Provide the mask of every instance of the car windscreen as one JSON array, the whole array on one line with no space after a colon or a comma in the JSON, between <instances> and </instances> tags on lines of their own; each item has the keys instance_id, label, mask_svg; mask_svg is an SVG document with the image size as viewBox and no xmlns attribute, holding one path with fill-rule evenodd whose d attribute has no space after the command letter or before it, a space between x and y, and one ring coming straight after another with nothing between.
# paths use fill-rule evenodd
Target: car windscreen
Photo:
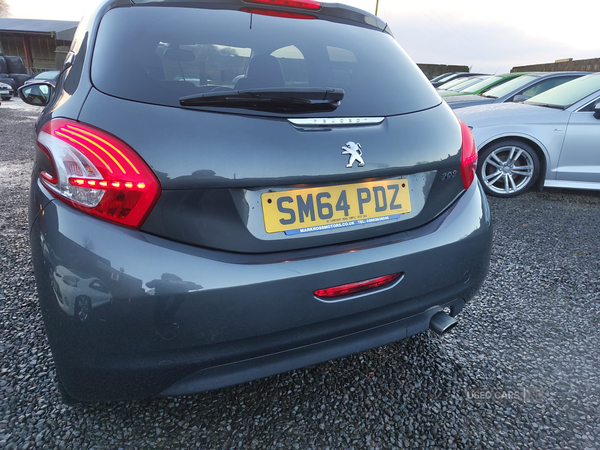
<instances>
[{"instance_id":1,"label":"car windscreen","mask_svg":"<svg viewBox=\"0 0 600 450\"><path fill-rule=\"evenodd\" d=\"M461 92L468 93L475 93L503 79L501 78L503 77L494 76L485 79L461 91Z\"/></svg>"},{"instance_id":2,"label":"car windscreen","mask_svg":"<svg viewBox=\"0 0 600 450\"><path fill-rule=\"evenodd\" d=\"M592 74L571 81L544 92L529 99L524 103L531 104L541 104L559 106L565 108L570 106L599 90L600 90L600 75Z\"/></svg>"},{"instance_id":3,"label":"car windscreen","mask_svg":"<svg viewBox=\"0 0 600 450\"><path fill-rule=\"evenodd\" d=\"M437 89L442 90L447 90L460 85L466 85L469 81L473 82L473 78L469 78L461 77L462 78L455 79L448 82L437 87Z\"/></svg>"},{"instance_id":4,"label":"car windscreen","mask_svg":"<svg viewBox=\"0 0 600 450\"><path fill-rule=\"evenodd\" d=\"M472 85L481 81L483 79L479 78L469 78L461 83L448 88L448 90L456 92L460 91Z\"/></svg>"},{"instance_id":5,"label":"car windscreen","mask_svg":"<svg viewBox=\"0 0 600 450\"><path fill-rule=\"evenodd\" d=\"M46 72L43 72L39 74L35 77L35 79L42 80L52 80L58 76L60 72L58 71L50 71Z\"/></svg>"},{"instance_id":6,"label":"car windscreen","mask_svg":"<svg viewBox=\"0 0 600 450\"><path fill-rule=\"evenodd\" d=\"M430 82L435 82L439 81L448 76L448 74L442 74L430 79Z\"/></svg>"},{"instance_id":7,"label":"car windscreen","mask_svg":"<svg viewBox=\"0 0 600 450\"><path fill-rule=\"evenodd\" d=\"M528 75L524 75L513 79L499 86L494 87L483 94L487 97L495 98L499 98L512 92L522 87L531 82L539 79L539 76Z\"/></svg>"},{"instance_id":8,"label":"car windscreen","mask_svg":"<svg viewBox=\"0 0 600 450\"><path fill-rule=\"evenodd\" d=\"M390 35L377 30L317 19L308 20L252 14L244 11L178 7L135 6L113 9L104 16L99 29L92 60L92 82L97 89L107 94L125 99L160 105L180 107L180 97L231 90L290 88L342 88L346 94L335 112L319 113L329 116L387 116L423 110L438 105L440 101L429 81Z\"/></svg>"},{"instance_id":9,"label":"car windscreen","mask_svg":"<svg viewBox=\"0 0 600 450\"><path fill-rule=\"evenodd\" d=\"M455 78L459 78L461 77L456 77L454 73L453 73L443 77L438 80L435 81L438 82L443 83L451 81Z\"/></svg>"}]
</instances>

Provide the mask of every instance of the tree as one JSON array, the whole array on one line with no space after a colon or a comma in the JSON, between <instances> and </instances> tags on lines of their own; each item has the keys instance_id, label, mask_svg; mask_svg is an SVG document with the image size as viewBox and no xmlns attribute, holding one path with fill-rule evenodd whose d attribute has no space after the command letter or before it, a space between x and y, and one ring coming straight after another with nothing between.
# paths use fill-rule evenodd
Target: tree
<instances>
[{"instance_id":1,"label":"tree","mask_svg":"<svg viewBox=\"0 0 600 450\"><path fill-rule=\"evenodd\" d=\"M10 8L7 2L7 0L0 0L0 17L8 17L10 14Z\"/></svg>"}]
</instances>

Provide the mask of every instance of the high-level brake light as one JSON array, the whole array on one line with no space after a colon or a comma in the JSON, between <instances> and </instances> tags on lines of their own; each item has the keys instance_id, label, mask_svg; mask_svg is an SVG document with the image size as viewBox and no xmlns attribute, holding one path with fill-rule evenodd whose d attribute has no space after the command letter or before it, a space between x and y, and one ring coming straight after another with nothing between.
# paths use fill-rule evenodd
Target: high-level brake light
<instances>
[{"instance_id":1,"label":"high-level brake light","mask_svg":"<svg viewBox=\"0 0 600 450\"><path fill-rule=\"evenodd\" d=\"M54 173L40 172L40 180L56 197L91 215L123 225L135 228L139 228L160 196L160 184L148 166L127 144L115 137L95 127L66 119L55 119L45 124L38 136L38 145L49 157L54 167Z\"/></svg>"},{"instance_id":2,"label":"high-level brake light","mask_svg":"<svg viewBox=\"0 0 600 450\"><path fill-rule=\"evenodd\" d=\"M322 7L322 3L318 1L310 0L243 0L248 3L253 3L273 6L295 8L315 11L320 9Z\"/></svg>"},{"instance_id":3,"label":"high-level brake light","mask_svg":"<svg viewBox=\"0 0 600 450\"><path fill-rule=\"evenodd\" d=\"M402 273L397 273L395 274L389 275L363 281L351 283L334 287L318 290L313 293L316 297L328 300L333 300L338 298L345 297L380 288L390 285L399 279L402 275Z\"/></svg>"},{"instance_id":4,"label":"high-level brake light","mask_svg":"<svg viewBox=\"0 0 600 450\"><path fill-rule=\"evenodd\" d=\"M248 13L262 15L274 17L278 17L296 19L316 19L316 16L306 14L289 12L285 11L280 11L267 9L249 8L243 8L240 10Z\"/></svg>"}]
</instances>

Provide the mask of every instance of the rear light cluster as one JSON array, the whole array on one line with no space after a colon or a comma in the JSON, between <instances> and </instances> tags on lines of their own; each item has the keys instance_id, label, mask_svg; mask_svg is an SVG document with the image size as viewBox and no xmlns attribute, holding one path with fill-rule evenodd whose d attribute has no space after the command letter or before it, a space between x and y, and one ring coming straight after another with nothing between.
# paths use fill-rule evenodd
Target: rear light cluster
<instances>
[{"instance_id":1,"label":"rear light cluster","mask_svg":"<svg viewBox=\"0 0 600 450\"><path fill-rule=\"evenodd\" d=\"M357 282L347 284L315 291L314 294L316 297L329 300L333 300L338 298L350 296L384 287L393 283L399 279L402 275L402 273L398 273L368 280Z\"/></svg>"},{"instance_id":2,"label":"rear light cluster","mask_svg":"<svg viewBox=\"0 0 600 450\"><path fill-rule=\"evenodd\" d=\"M130 227L139 228L160 196L160 184L146 163L125 143L113 136L92 126L65 119L55 119L45 124L38 136L38 145L49 157L54 167L54 173L40 172L40 180L56 197L87 213L106 220Z\"/></svg>"},{"instance_id":3,"label":"rear light cluster","mask_svg":"<svg viewBox=\"0 0 600 450\"><path fill-rule=\"evenodd\" d=\"M461 128L462 140L461 174L465 189L469 188L474 180L477 167L478 155L474 138L472 133L468 126L463 122L459 120Z\"/></svg>"}]
</instances>

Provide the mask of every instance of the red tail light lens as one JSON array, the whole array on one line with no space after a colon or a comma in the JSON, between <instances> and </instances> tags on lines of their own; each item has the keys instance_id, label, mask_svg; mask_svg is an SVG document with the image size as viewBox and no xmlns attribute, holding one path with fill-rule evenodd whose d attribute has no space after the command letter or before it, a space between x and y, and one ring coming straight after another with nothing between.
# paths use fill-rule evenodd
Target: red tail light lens
<instances>
[{"instance_id":1,"label":"red tail light lens","mask_svg":"<svg viewBox=\"0 0 600 450\"><path fill-rule=\"evenodd\" d=\"M319 298L332 300L338 298L357 294L363 292L383 287L391 284L399 279L402 275L402 273L398 273L372 279L343 285L315 291L314 295Z\"/></svg>"},{"instance_id":2,"label":"red tail light lens","mask_svg":"<svg viewBox=\"0 0 600 450\"><path fill-rule=\"evenodd\" d=\"M478 154L474 138L472 133L468 126L463 122L459 120L461 128L462 140L461 175L465 189L469 188L474 180L477 167Z\"/></svg>"},{"instance_id":3,"label":"red tail light lens","mask_svg":"<svg viewBox=\"0 0 600 450\"><path fill-rule=\"evenodd\" d=\"M264 15L274 17L279 17L297 19L316 19L316 16L306 14L292 13L284 11L280 11L264 9L250 8L242 8L241 11L247 12L253 14Z\"/></svg>"},{"instance_id":4,"label":"red tail light lens","mask_svg":"<svg viewBox=\"0 0 600 450\"><path fill-rule=\"evenodd\" d=\"M286 7L302 9L317 11L322 7L322 3L318 1L308 0L245 0L245 2L250 3L254 3L273 6Z\"/></svg>"},{"instance_id":5,"label":"red tail light lens","mask_svg":"<svg viewBox=\"0 0 600 450\"><path fill-rule=\"evenodd\" d=\"M49 122L43 127L38 137L38 145L51 157L56 173L41 172L40 177L41 183L60 199L94 216L129 227L139 228L154 206L160 195L160 184L148 166L127 144L113 136L92 126L65 119L57 119Z\"/></svg>"}]
</instances>

